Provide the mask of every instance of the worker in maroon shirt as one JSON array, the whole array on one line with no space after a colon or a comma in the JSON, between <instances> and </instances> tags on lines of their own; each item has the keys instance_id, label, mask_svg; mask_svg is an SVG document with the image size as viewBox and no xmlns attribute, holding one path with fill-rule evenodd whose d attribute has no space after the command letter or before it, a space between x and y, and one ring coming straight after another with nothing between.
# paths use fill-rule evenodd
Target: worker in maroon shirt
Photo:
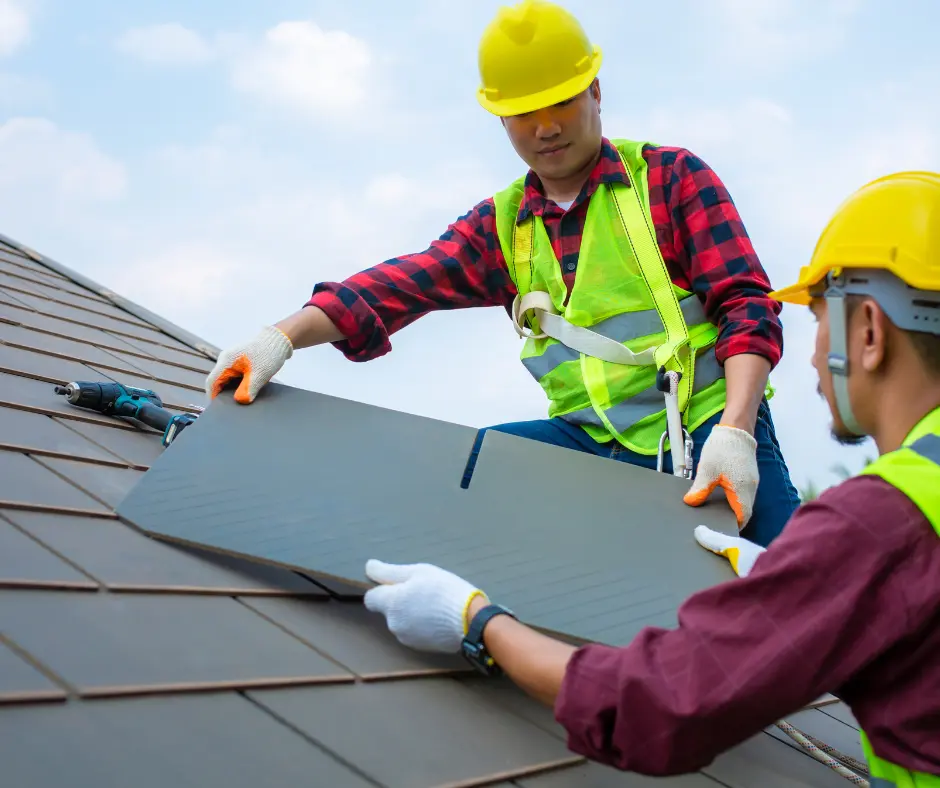
<instances>
[{"instance_id":1,"label":"worker in maroon shirt","mask_svg":"<svg viewBox=\"0 0 940 788\"><path fill-rule=\"evenodd\" d=\"M521 362L543 388L549 401L548 418L497 425L496 430L690 478L685 502L699 506L721 485L743 535L767 546L800 503L777 441L767 401L773 394L768 375L780 360L783 345L779 303L768 297L771 286L725 185L701 159L686 149L604 137L601 126L600 49L590 43L578 22L563 8L542 0L529 0L499 11L480 41L480 104L500 119L513 146L530 171L458 219L425 251L391 259L338 282L319 283L301 310L221 353L205 384L213 398L230 382L240 380L234 399L249 404L297 349L330 342L352 360L363 362L390 352L390 335L434 310L502 306L510 314L516 334L525 338ZM485 430L479 434L464 478L469 481Z\"/></svg>"},{"instance_id":2,"label":"worker in maroon shirt","mask_svg":"<svg viewBox=\"0 0 940 788\"><path fill-rule=\"evenodd\" d=\"M849 444L871 436L880 456L860 474L801 507L769 549L699 525L694 536L703 547L727 557L740 577L696 593L679 608L676 628L646 627L625 647L591 644L576 648L531 630L469 582L432 564L398 565L369 561L365 573L379 584L365 593L365 606L385 615L389 629L408 647L464 654L485 673L500 669L531 695L552 706L574 752L618 768L656 776L700 770L723 752L831 691L846 702L859 722L873 787L939 788L940 777L940 174L915 172L884 177L865 186L844 203L822 235L809 266L802 269L798 283L772 295L782 300L809 305L818 322L813 364L832 415L832 436Z\"/></svg>"}]
</instances>

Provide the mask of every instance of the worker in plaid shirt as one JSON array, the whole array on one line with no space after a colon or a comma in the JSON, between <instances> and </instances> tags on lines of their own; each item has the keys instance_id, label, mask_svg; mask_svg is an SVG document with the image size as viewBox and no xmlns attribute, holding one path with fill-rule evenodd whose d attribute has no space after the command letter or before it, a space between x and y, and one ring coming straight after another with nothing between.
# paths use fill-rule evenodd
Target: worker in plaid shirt
<instances>
[{"instance_id":1,"label":"worker in plaid shirt","mask_svg":"<svg viewBox=\"0 0 940 788\"><path fill-rule=\"evenodd\" d=\"M662 371L682 370L677 397L690 441L693 478L684 500L692 506L701 504L720 485L745 537L766 547L779 533L800 502L775 436L768 404L768 375L782 357L781 305L767 296L772 289L727 189L714 171L688 149L606 138L601 127L600 53L567 10L544 0L528 0L500 11L481 39L479 103L500 119L513 147L529 168L526 174L452 223L426 250L388 260L339 282L318 283L304 308L222 353L205 386L213 398L231 381L241 379L234 399L250 404L296 349L330 342L353 361L368 361L391 351L390 335L434 310L503 306L526 341L521 359L549 397L549 418L497 425L492 429L646 467L674 471L672 456L659 445L667 424ZM680 342L666 364L649 354L675 336L686 337L684 364ZM468 475L485 431L480 431Z\"/></svg>"}]
</instances>

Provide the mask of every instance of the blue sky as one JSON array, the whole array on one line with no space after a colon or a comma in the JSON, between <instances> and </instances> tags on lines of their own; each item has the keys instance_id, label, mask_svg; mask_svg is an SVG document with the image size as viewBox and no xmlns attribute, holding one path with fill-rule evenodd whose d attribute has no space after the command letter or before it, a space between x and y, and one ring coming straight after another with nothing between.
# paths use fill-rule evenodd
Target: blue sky
<instances>
[{"instance_id":1,"label":"blue sky","mask_svg":"<svg viewBox=\"0 0 940 788\"><path fill-rule=\"evenodd\" d=\"M421 250L457 216L523 171L498 123L475 104L477 40L499 2L458 3L441 0L318 2L107 2L103 0L0 0L0 229L224 347L302 305L316 281L337 278L399 253ZM793 280L832 210L849 192L872 177L904 168L940 169L940 51L936 46L940 4L926 0L666 0L656 5L573 0L567 4L606 54L601 76L605 133L687 147L705 159L728 185L774 285ZM505 314L496 309L431 315L393 337L393 353L367 364L350 364L330 347L301 351L289 362L281 379L294 385L475 426L544 415L543 395L518 362L519 343ZM776 426L795 481L831 482L835 462L855 468L872 447L848 450L833 445L809 360L813 327L807 313L787 307L785 359L774 373Z\"/></svg>"}]
</instances>

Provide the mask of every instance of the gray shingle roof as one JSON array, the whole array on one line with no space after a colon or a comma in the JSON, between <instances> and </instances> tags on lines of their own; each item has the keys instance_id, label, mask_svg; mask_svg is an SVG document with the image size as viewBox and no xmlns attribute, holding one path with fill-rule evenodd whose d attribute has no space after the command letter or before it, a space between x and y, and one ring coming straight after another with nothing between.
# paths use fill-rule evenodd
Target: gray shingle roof
<instances>
[{"instance_id":1,"label":"gray shingle roof","mask_svg":"<svg viewBox=\"0 0 940 788\"><path fill-rule=\"evenodd\" d=\"M720 757L701 774L656 780L587 763L566 750L564 733L546 710L504 681L490 682L475 676L456 658L421 655L397 644L380 617L365 611L352 588L316 582L300 573L191 548L160 543L117 518L114 510L163 452L156 432L76 409L53 394L53 384L111 379L155 389L173 410L193 410L206 404L201 384L217 349L36 253L0 235L0 754L5 786L179 786L296 785L341 786L512 786L534 788L674 785L752 787L846 785L842 778L808 756L780 731L772 728ZM792 722L850 754L860 755L856 724L842 703L794 715Z\"/></svg>"}]
</instances>

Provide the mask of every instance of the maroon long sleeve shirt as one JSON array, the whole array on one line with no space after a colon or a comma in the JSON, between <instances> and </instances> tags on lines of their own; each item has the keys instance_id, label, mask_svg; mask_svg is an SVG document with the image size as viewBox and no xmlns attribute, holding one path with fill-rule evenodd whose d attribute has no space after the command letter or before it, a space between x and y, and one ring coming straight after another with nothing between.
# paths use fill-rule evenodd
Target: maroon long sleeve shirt
<instances>
[{"instance_id":1,"label":"maroon long sleeve shirt","mask_svg":"<svg viewBox=\"0 0 940 788\"><path fill-rule=\"evenodd\" d=\"M781 304L768 296L771 286L726 186L703 160L684 148L648 145L643 153L648 169L649 203L658 243L673 284L698 295L708 318L719 328L716 355L721 364L730 356L746 352L761 355L777 366L784 346L780 316ZM501 306L509 312L516 292L498 240L493 199L488 197L450 225L425 251L394 258L355 274L340 282L320 282L307 303L321 308L346 338L333 344L351 360L365 362L391 351L390 335L432 311ZM590 198L601 184L625 183L629 180L616 148L605 137L600 159L567 212L546 197L540 180L531 170L527 175L520 215L532 214L541 216L569 292L577 273L582 236Z\"/></svg>"},{"instance_id":2,"label":"maroon long sleeve shirt","mask_svg":"<svg viewBox=\"0 0 940 788\"><path fill-rule=\"evenodd\" d=\"M555 718L567 730L569 747L576 753L621 769L659 776L699 770L720 754L829 691L847 702L880 756L911 769L940 775L940 537L907 496L877 477L857 477L833 488L799 510L773 545L757 561L750 575L694 594L680 609L676 629L646 628L624 649L595 644L582 647L572 657L555 706Z\"/></svg>"}]
</instances>

